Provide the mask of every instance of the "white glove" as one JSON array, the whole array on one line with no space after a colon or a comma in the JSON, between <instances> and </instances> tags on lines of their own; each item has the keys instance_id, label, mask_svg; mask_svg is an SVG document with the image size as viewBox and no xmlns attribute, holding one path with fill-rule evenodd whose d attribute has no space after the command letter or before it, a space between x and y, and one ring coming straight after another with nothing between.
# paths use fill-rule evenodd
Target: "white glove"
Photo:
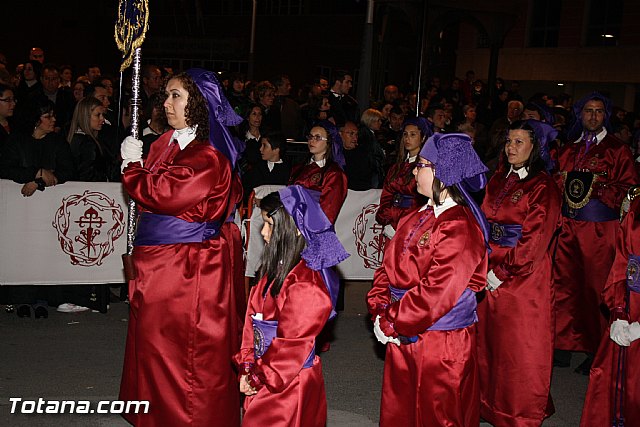
<instances>
[{"instance_id":1,"label":"white glove","mask_svg":"<svg viewBox=\"0 0 640 427\"><path fill-rule=\"evenodd\" d=\"M395 235L396 231L391 225L386 225L383 230L383 234L388 238L391 239Z\"/></svg>"},{"instance_id":2,"label":"white glove","mask_svg":"<svg viewBox=\"0 0 640 427\"><path fill-rule=\"evenodd\" d=\"M629 335L629 325L628 321L619 319L614 321L611 325L610 330L610 338L617 344L621 346L629 346L631 342Z\"/></svg>"},{"instance_id":3,"label":"white glove","mask_svg":"<svg viewBox=\"0 0 640 427\"><path fill-rule=\"evenodd\" d=\"M380 315L377 315L376 319L374 323L374 328L373 330L375 335L379 342L386 345L386 344L390 342L399 346L401 345L399 339L391 337L386 336L383 332L380 327Z\"/></svg>"},{"instance_id":4,"label":"white glove","mask_svg":"<svg viewBox=\"0 0 640 427\"><path fill-rule=\"evenodd\" d=\"M142 152L143 142L140 140L138 140L131 136L127 136L123 141L121 145L121 156L123 160L121 167L121 171L124 171L125 167L130 163L135 162L140 162L142 165Z\"/></svg>"},{"instance_id":5,"label":"white glove","mask_svg":"<svg viewBox=\"0 0 640 427\"><path fill-rule=\"evenodd\" d=\"M636 321L636 322L631 323L628 328L628 334L631 342L632 342L640 338L640 323Z\"/></svg>"},{"instance_id":6,"label":"white glove","mask_svg":"<svg viewBox=\"0 0 640 427\"><path fill-rule=\"evenodd\" d=\"M504 282L499 280L495 274L492 269L488 272L487 277L487 288L489 291L493 291L497 289L497 288Z\"/></svg>"}]
</instances>

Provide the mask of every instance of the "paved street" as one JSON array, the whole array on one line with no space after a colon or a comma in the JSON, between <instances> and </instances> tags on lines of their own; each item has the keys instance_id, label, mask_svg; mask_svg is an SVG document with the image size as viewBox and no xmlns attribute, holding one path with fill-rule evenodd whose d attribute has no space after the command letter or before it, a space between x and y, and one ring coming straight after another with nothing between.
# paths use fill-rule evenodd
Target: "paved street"
<instances>
[{"instance_id":1,"label":"paved street","mask_svg":"<svg viewBox=\"0 0 640 427\"><path fill-rule=\"evenodd\" d=\"M118 415L64 415L36 414L24 415L10 414L10 397L20 397L25 400L88 400L92 402L117 399L126 331L128 305L114 302L107 314L92 313L62 314L50 309L49 319L19 318L14 314L0 313L0 426L128 426ZM382 371L383 365L381 349L375 342L370 332L363 300L368 286L367 282L350 282L347 286L347 307L338 320L335 331L335 339L329 352L322 355L329 410L328 426L360 427L377 425ZM557 413L544 423L544 427L574 427L578 425L587 379L567 368L554 371L553 395ZM582 357L574 358L574 366L582 362Z\"/></svg>"}]
</instances>

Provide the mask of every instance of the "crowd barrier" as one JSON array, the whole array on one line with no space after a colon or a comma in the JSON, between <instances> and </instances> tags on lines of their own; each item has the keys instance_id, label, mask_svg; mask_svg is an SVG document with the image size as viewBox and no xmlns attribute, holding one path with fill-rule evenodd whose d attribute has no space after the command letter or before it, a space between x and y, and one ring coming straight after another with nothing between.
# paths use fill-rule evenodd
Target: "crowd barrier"
<instances>
[{"instance_id":1,"label":"crowd barrier","mask_svg":"<svg viewBox=\"0 0 640 427\"><path fill-rule=\"evenodd\" d=\"M22 185L6 180L0 180L0 285L97 284L124 282L121 255L126 252L126 230L127 204L121 183L68 182L36 193L30 197L23 197L20 192ZM337 267L342 278L353 280L372 280L374 270L380 265L385 242L381 227L374 221L381 190L359 192L350 190L336 223L336 233L351 256ZM247 275L252 276L259 261L261 240L259 209L253 209L252 230L247 247Z\"/></svg>"}]
</instances>

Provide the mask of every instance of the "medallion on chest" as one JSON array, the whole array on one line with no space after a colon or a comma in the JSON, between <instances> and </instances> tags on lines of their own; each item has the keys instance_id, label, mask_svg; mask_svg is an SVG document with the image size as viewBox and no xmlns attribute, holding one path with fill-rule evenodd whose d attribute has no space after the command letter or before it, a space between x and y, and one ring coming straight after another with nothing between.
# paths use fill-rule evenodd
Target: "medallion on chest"
<instances>
[{"instance_id":1,"label":"medallion on chest","mask_svg":"<svg viewBox=\"0 0 640 427\"><path fill-rule=\"evenodd\" d=\"M311 183L313 184L317 184L320 182L321 178L321 174L319 173L314 173L310 178Z\"/></svg>"}]
</instances>

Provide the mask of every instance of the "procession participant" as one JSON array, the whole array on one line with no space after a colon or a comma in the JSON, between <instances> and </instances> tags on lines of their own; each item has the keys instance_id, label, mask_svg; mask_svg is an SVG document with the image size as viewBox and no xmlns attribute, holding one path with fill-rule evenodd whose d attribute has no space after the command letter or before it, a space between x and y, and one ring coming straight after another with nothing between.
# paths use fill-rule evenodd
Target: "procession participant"
<instances>
[{"instance_id":1,"label":"procession participant","mask_svg":"<svg viewBox=\"0 0 640 427\"><path fill-rule=\"evenodd\" d=\"M151 410L146 414L126 414L125 419L137 426L151 425L238 426L240 422L239 398L231 358L239 347L238 317L232 279L231 245L219 231L231 210L232 166L241 150L226 128L242 121L229 105L214 74L205 70L193 69L175 76L168 81L164 106L169 125L174 129L164 134L152 145L147 160L142 161L142 142L128 136L122 145L124 187L141 209L134 246L133 260L136 277L129 283L130 315L120 396L121 400L148 400Z\"/></svg>"},{"instance_id":2,"label":"procession participant","mask_svg":"<svg viewBox=\"0 0 640 427\"><path fill-rule=\"evenodd\" d=\"M397 162L392 165L387 174L380 198L379 206L376 216L376 221L385 227L384 234L390 238L394 235L400 219L427 201L416 191L416 181L413 175L414 164L419 152L430 133L426 119L421 118L408 118L404 123L402 129L402 138L399 149Z\"/></svg>"},{"instance_id":3,"label":"procession participant","mask_svg":"<svg viewBox=\"0 0 640 427\"><path fill-rule=\"evenodd\" d=\"M591 362L603 332L608 324L606 315L603 311L601 294L615 254L615 240L619 226L618 214L622 200L630 186L638 182L630 149L607 131L611 109L611 101L598 93L591 93L574 105L576 120L569 134L569 142L561 148L558 155L559 169L557 179L562 186L564 200L562 208L563 224L559 237L553 270L556 304L556 333L555 348L565 352L556 352L554 363L558 366L569 366L571 354L567 351L586 352L589 356L575 371L588 375Z\"/></svg>"},{"instance_id":4,"label":"procession participant","mask_svg":"<svg viewBox=\"0 0 640 427\"><path fill-rule=\"evenodd\" d=\"M418 192L430 198L429 203L401 220L395 236L386 248L382 266L375 272L373 286L367 297L368 308L374 320L374 332L379 341L387 343L383 381L380 426L479 426L479 388L477 368L476 324L476 294L486 286L488 225L484 216L469 194L484 187L486 168L473 149L470 138L464 134L436 134L428 139L421 151L414 169Z\"/></svg>"},{"instance_id":5,"label":"procession participant","mask_svg":"<svg viewBox=\"0 0 640 427\"><path fill-rule=\"evenodd\" d=\"M338 279L332 267L348 257L313 193L302 186L293 185L270 194L261 200L260 208L264 224L261 234L266 244L259 272L261 279L251 290L241 349L235 358L240 372L240 391L245 394L243 426L325 426L327 418L325 390L320 359L315 353L316 338L334 311L337 293Z\"/></svg>"},{"instance_id":6,"label":"procession participant","mask_svg":"<svg viewBox=\"0 0 640 427\"><path fill-rule=\"evenodd\" d=\"M342 141L336 126L326 120L315 125L307 136L309 150L311 155L308 162L293 168L289 184L296 184L301 185L309 189L321 192L320 199L320 205L330 221L334 225L347 194L347 179L343 169L345 164L342 149Z\"/></svg>"},{"instance_id":7,"label":"procession participant","mask_svg":"<svg viewBox=\"0 0 640 427\"><path fill-rule=\"evenodd\" d=\"M603 292L604 301L612 314L609 333L604 335L593 362L581 420L581 427L600 426L617 426L636 427L640 426L640 352L640 274L640 200L638 188L631 194L634 199L628 214L624 218L616 244L615 258Z\"/></svg>"},{"instance_id":8,"label":"procession participant","mask_svg":"<svg viewBox=\"0 0 640 427\"><path fill-rule=\"evenodd\" d=\"M489 268L486 296L478 305L478 352L482 418L496 426L540 426L543 420L555 412L550 394L554 337L553 293L551 272L552 266L549 245L560 220L561 198L555 182L548 172L552 167L548 146L558 133L552 126L533 120L515 122L510 125L501 164L488 183L482 208L491 226Z\"/></svg>"}]
</instances>

